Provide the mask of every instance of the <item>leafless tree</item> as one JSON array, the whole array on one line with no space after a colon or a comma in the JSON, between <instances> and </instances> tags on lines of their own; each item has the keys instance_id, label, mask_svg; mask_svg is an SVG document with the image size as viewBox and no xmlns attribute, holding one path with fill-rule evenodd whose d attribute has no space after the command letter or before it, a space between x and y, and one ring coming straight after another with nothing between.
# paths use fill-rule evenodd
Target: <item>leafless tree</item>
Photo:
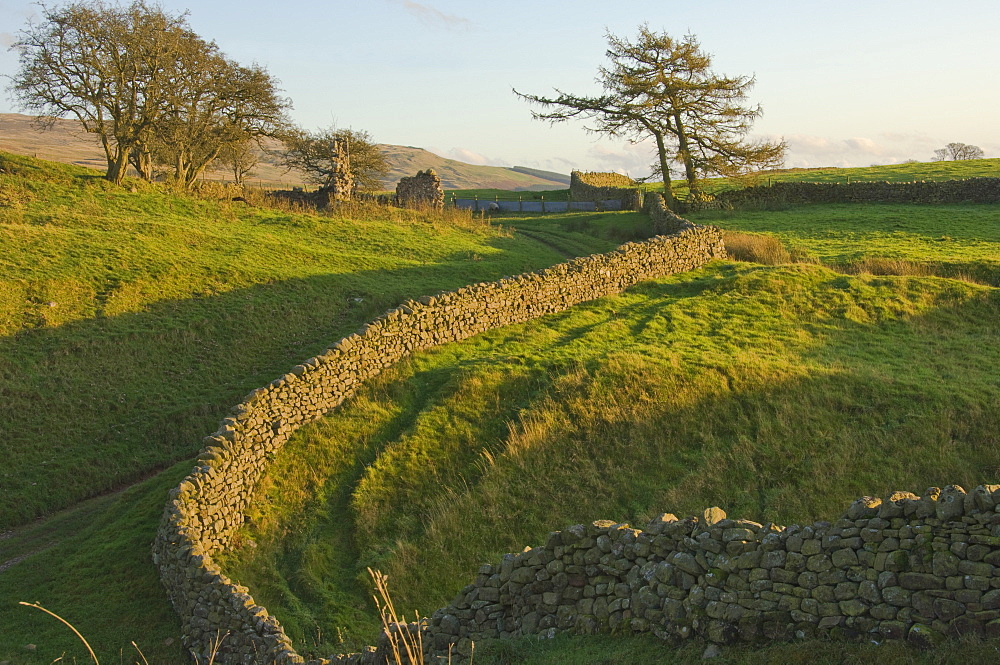
<instances>
[{"instance_id":1,"label":"leafless tree","mask_svg":"<svg viewBox=\"0 0 1000 665\"><path fill-rule=\"evenodd\" d=\"M953 142L948 144L943 148L934 151L934 157L933 161L960 160L965 160L982 159L984 156L984 152L980 147L957 142Z\"/></svg>"},{"instance_id":2,"label":"leafless tree","mask_svg":"<svg viewBox=\"0 0 1000 665\"><path fill-rule=\"evenodd\" d=\"M276 83L262 68L238 66L221 55L214 43L203 40L189 28L186 13L171 14L142 0L136 0L124 7L97 0L80 0L56 7L41 5L42 21L32 22L18 34L19 69L10 88L23 109L38 113L43 124L68 116L76 117L87 132L98 135L107 159L107 180L121 184L130 162L143 178L151 178L154 161L170 160L176 181L189 185L228 141L277 132L289 103L278 96Z\"/></svg>"}]
</instances>

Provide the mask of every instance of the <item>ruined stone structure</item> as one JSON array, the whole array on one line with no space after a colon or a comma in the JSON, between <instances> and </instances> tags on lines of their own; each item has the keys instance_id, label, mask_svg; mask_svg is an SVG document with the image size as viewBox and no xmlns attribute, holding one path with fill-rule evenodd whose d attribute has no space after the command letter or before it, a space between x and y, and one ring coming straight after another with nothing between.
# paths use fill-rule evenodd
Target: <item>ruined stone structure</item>
<instances>
[{"instance_id":1,"label":"ruined stone structure","mask_svg":"<svg viewBox=\"0 0 1000 665\"><path fill-rule=\"evenodd\" d=\"M334 150L339 157L335 174L328 186L324 189L329 192L330 199L335 201L350 200L354 194L355 186L353 175L350 168L350 155L348 142L344 139L336 139L334 146Z\"/></svg>"},{"instance_id":2,"label":"ruined stone structure","mask_svg":"<svg viewBox=\"0 0 1000 665\"><path fill-rule=\"evenodd\" d=\"M396 186L396 195L398 204L403 207L428 207L440 210L444 205L444 193L439 176L431 168L424 171L419 171L415 176L402 178Z\"/></svg>"},{"instance_id":3,"label":"ruined stone structure","mask_svg":"<svg viewBox=\"0 0 1000 665\"><path fill-rule=\"evenodd\" d=\"M643 205L643 192L636 182L627 176L616 173L597 173L574 171L571 173L570 196L573 201L600 201L612 199L621 200L621 210L640 210Z\"/></svg>"},{"instance_id":4,"label":"ruined stone structure","mask_svg":"<svg viewBox=\"0 0 1000 665\"><path fill-rule=\"evenodd\" d=\"M218 663L303 663L276 619L254 601L248 590L227 577L213 558L227 549L233 535L245 521L245 512L273 455L299 426L315 420L350 396L362 382L415 351L463 339L493 328L521 322L621 291L641 281L693 269L708 261L726 256L720 232L712 227L694 227L672 236L659 236L643 242L628 243L611 252L581 258L540 271L471 286L405 303L390 311L268 385L252 392L206 441L195 468L171 493L153 544L153 559L182 623L184 643L207 661L218 635L227 635L214 661Z\"/></svg>"}]
</instances>

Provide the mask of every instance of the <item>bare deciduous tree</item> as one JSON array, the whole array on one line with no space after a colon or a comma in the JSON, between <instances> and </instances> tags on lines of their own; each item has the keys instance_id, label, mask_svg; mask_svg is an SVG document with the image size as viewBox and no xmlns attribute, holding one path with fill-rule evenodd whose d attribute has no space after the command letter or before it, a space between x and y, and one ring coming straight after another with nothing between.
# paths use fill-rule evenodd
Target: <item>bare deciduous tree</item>
<instances>
[{"instance_id":1,"label":"bare deciduous tree","mask_svg":"<svg viewBox=\"0 0 1000 665\"><path fill-rule=\"evenodd\" d=\"M125 8L98 0L81 0L57 7L41 5L43 20L23 28L14 47L19 51L20 67L10 88L24 109L39 113L43 124L65 116L76 116L86 131L98 135L107 158L107 180L121 184L130 162L144 178L151 179L154 160L171 163L175 180L188 186L217 155L224 144L251 136L275 134L284 122L284 112L290 104L278 96L276 83L261 67L241 67L222 56L214 43L204 41L188 27L187 13L171 14L142 0L135 0Z\"/></svg>"},{"instance_id":2,"label":"bare deciduous tree","mask_svg":"<svg viewBox=\"0 0 1000 665\"><path fill-rule=\"evenodd\" d=\"M314 132L298 129L290 132L281 139L286 148L281 155L282 164L287 168L300 170L312 181L324 188L330 188L342 163L346 162L356 190L365 191L377 191L383 188L382 178L389 172L389 164L368 132L349 129L339 129L332 126Z\"/></svg>"},{"instance_id":3,"label":"bare deciduous tree","mask_svg":"<svg viewBox=\"0 0 1000 665\"><path fill-rule=\"evenodd\" d=\"M958 142L953 142L948 144L943 148L934 151L934 161L983 159L984 155L984 151L979 147Z\"/></svg>"},{"instance_id":4,"label":"bare deciduous tree","mask_svg":"<svg viewBox=\"0 0 1000 665\"><path fill-rule=\"evenodd\" d=\"M176 72L178 44L188 35L185 15L170 15L139 0L124 9L94 0L75 2L55 8L41 5L43 22L29 24L19 35L14 47L20 54L20 69L13 78L12 92L24 109L39 113L43 122L71 115L80 121L85 131L99 136L107 161L107 179L118 184L124 179L130 157L142 164L141 153L149 154L145 144L150 131L167 110L163 92Z\"/></svg>"}]
</instances>

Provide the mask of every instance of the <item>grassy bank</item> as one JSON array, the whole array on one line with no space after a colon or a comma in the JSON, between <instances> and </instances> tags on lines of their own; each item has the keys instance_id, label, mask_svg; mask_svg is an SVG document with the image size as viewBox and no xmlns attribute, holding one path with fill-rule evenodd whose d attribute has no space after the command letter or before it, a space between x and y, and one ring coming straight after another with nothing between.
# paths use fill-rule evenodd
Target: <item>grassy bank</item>
<instances>
[{"instance_id":1,"label":"grassy bank","mask_svg":"<svg viewBox=\"0 0 1000 665\"><path fill-rule=\"evenodd\" d=\"M390 575L399 606L429 613L449 600L481 564L540 541L552 530L602 517L642 525L656 512L688 514L716 504L736 516L787 523L837 517L856 496L956 482L972 486L995 479L1000 466L994 435L1000 423L1000 384L993 369L1000 358L1000 291L984 284L930 276L846 274L818 263L869 251L879 223L862 207L855 225L839 219L848 211L811 205L788 223L761 218L732 224L737 229L774 231L778 238L799 243L810 263L770 266L720 262L692 273L638 285L626 293L419 355L366 388L344 408L305 430L280 454L241 550L227 565L308 649L319 655L371 640L374 623L365 603L364 566L379 567ZM959 208L941 207L937 216L896 208L912 225L909 241L898 243L900 258L916 265L971 262L990 272L996 207L979 206L958 225ZM951 226L954 243L935 242L942 224ZM580 222L570 216L549 221L550 229Z\"/></svg>"},{"instance_id":2,"label":"grassy bank","mask_svg":"<svg viewBox=\"0 0 1000 665\"><path fill-rule=\"evenodd\" d=\"M114 190L87 170L4 155L0 187L14 203L0 209L0 358L0 422L5 423L5 465L0 478L7 490L0 495L0 528L15 525L132 481L197 452L202 437L240 397L401 300L556 263L568 253L590 253L613 245L578 233L564 246L553 236L544 243L491 226L457 211L443 218L396 210L367 210L350 219L246 206L243 202L198 200L139 185L143 191Z\"/></svg>"},{"instance_id":3,"label":"grassy bank","mask_svg":"<svg viewBox=\"0 0 1000 665\"><path fill-rule=\"evenodd\" d=\"M0 483L0 661L50 663L63 652L84 661L86 654L69 631L38 611L17 605L17 601L38 602L78 625L106 660L135 638L153 663L180 663L178 626L150 562L149 546L169 488L187 472L203 438L244 394L280 375L401 300L550 265L571 256L606 250L615 243L582 233L550 233L543 242L459 213L442 216L398 210L349 209L338 215L320 215L251 205L223 198L181 196L138 182L117 190L88 170L0 153L0 381L0 446L5 462Z\"/></svg>"},{"instance_id":4,"label":"grassy bank","mask_svg":"<svg viewBox=\"0 0 1000 665\"><path fill-rule=\"evenodd\" d=\"M717 225L729 231L762 234L778 240L799 260L818 262L851 272L887 274L933 275L966 278L1000 287L1000 205L825 204L793 207L776 211L702 211L689 214L690 219L699 223Z\"/></svg>"}]
</instances>

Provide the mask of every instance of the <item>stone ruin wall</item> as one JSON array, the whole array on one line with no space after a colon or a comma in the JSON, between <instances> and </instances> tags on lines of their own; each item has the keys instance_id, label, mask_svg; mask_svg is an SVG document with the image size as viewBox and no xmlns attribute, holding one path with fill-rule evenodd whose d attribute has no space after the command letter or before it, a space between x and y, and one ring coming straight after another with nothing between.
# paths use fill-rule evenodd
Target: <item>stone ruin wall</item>
<instances>
[{"instance_id":1,"label":"stone ruin wall","mask_svg":"<svg viewBox=\"0 0 1000 665\"><path fill-rule=\"evenodd\" d=\"M929 488L922 497L899 491L885 500L867 497L855 501L837 521L785 527L729 518L718 507L682 520L665 513L641 530L606 521L574 526L549 535L544 545L506 556L496 565L483 565L473 583L463 589L450 605L435 612L424 627L423 641L430 655L446 654L450 644L457 656L468 657L473 642L536 634L651 633L672 643L697 636L714 643L785 641L811 638L908 640L920 648L935 645L947 638L969 634L1000 638L1000 485L986 485L967 493L961 487ZM381 662L376 652L357 656L356 662Z\"/></svg>"},{"instance_id":2,"label":"stone ruin wall","mask_svg":"<svg viewBox=\"0 0 1000 665\"><path fill-rule=\"evenodd\" d=\"M972 178L959 180L940 181L892 182L813 183L799 182L779 182L769 186L764 185L722 192L715 195L714 205L722 204L737 207L774 204L828 203L854 203L865 202L888 203L1000 203L1000 178Z\"/></svg>"},{"instance_id":3,"label":"stone ruin wall","mask_svg":"<svg viewBox=\"0 0 1000 665\"><path fill-rule=\"evenodd\" d=\"M522 322L606 295L615 294L640 281L694 269L708 261L726 256L720 232L712 227L693 227L676 235L623 245L612 252L581 258L540 271L471 286L406 303L376 319L321 354L293 368L288 374L251 393L207 440L193 471L171 493L153 544L153 559L182 623L182 637L187 647L207 661L218 635L225 635L215 663L304 663L276 619L254 600L246 587L235 584L212 558L227 549L233 534L243 525L258 482L274 454L298 427L315 420L348 398L364 380L415 351L463 339L496 327Z\"/></svg>"},{"instance_id":4,"label":"stone ruin wall","mask_svg":"<svg viewBox=\"0 0 1000 665\"><path fill-rule=\"evenodd\" d=\"M616 173L606 173L571 171L570 196L573 201L599 201L613 199L621 200L623 210L640 210L643 206L643 192L633 180L627 176Z\"/></svg>"},{"instance_id":5,"label":"stone ruin wall","mask_svg":"<svg viewBox=\"0 0 1000 665\"><path fill-rule=\"evenodd\" d=\"M415 176L402 178L396 186L396 197L398 205L405 207L428 207L440 210L444 208L444 193L439 176L431 168L424 171L419 171Z\"/></svg>"}]
</instances>

